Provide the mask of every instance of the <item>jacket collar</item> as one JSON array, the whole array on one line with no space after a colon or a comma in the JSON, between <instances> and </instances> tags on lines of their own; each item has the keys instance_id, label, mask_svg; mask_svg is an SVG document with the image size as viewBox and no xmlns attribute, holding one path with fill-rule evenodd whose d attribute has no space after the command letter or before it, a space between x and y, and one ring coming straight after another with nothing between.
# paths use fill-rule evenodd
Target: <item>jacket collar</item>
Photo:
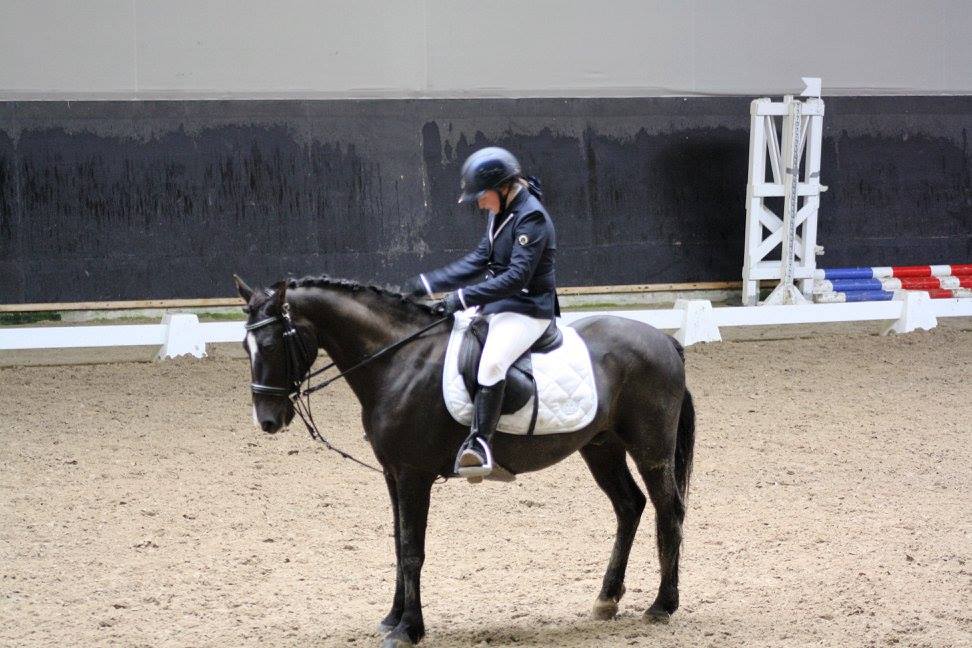
<instances>
[{"instance_id":1,"label":"jacket collar","mask_svg":"<svg viewBox=\"0 0 972 648\"><path fill-rule=\"evenodd\" d=\"M512 220L515 215L517 210L529 193L527 189L521 186L518 192L509 203L506 210L502 214L503 221L501 219L499 226L494 229L494 225L497 215L491 215L488 225L488 230L490 241L493 242L506 225Z\"/></svg>"}]
</instances>

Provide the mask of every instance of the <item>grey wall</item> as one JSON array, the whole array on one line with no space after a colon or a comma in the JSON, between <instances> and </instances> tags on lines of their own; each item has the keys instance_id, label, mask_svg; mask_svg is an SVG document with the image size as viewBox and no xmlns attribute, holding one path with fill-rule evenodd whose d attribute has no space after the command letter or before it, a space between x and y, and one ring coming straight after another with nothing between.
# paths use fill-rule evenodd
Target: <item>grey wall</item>
<instances>
[{"instance_id":1,"label":"grey wall","mask_svg":"<svg viewBox=\"0 0 972 648\"><path fill-rule=\"evenodd\" d=\"M0 102L0 303L231 296L231 272L263 285L285 276L322 273L395 283L463 255L482 237L483 215L455 204L460 164L473 149L493 143L514 149L528 171L542 177L558 235L558 278L562 286L730 280L741 276L748 146L747 97L692 97L688 98L462 99L383 100ZM972 97L839 97L827 99L821 180L830 188L822 197L819 242L827 248L821 265L881 265L966 262L972 259Z\"/></svg>"},{"instance_id":2,"label":"grey wall","mask_svg":"<svg viewBox=\"0 0 972 648\"><path fill-rule=\"evenodd\" d=\"M831 189L823 196L819 240L828 250L823 265L959 262L972 258L972 38L971 0L820 0L816 2L733 0L494 0L488 3L459 0L0 0L0 302L214 296L230 293L229 273L242 270L253 282L317 272L394 282L460 254L479 237L475 217L453 205L458 165L473 148L493 143L510 147L544 179L561 246L561 286L734 279L740 275L750 98L799 90L800 75L823 77L827 101L822 176Z\"/></svg>"},{"instance_id":3,"label":"grey wall","mask_svg":"<svg viewBox=\"0 0 972 648\"><path fill-rule=\"evenodd\" d=\"M822 76L827 94L972 93L972 4L967 0L763 0L614 0L496 0L486 3L468 0L83 0L4 0L0 5L0 98L42 98L335 97L626 96L704 94L777 94L798 89L800 75Z\"/></svg>"}]
</instances>

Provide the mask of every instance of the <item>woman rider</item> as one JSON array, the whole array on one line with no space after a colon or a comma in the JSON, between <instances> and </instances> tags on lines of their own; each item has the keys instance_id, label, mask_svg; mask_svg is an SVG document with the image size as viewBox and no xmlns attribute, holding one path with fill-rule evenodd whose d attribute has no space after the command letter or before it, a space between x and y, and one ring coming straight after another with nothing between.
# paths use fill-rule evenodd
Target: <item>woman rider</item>
<instances>
[{"instance_id":1,"label":"woman rider","mask_svg":"<svg viewBox=\"0 0 972 648\"><path fill-rule=\"evenodd\" d=\"M486 233L476 249L461 259L437 270L421 274L407 283L407 291L415 296L451 291L437 305L440 312L451 314L459 310L478 307L490 324L480 363L471 432L457 454L455 470L460 476L474 478L487 476L492 470L493 462L490 444L500 416L507 370L548 328L559 311L555 287L555 259L556 241L553 223L542 203L538 180L523 176L520 164L509 151L494 146L475 151L465 162L461 170L459 203L474 202L488 213Z\"/></svg>"}]
</instances>

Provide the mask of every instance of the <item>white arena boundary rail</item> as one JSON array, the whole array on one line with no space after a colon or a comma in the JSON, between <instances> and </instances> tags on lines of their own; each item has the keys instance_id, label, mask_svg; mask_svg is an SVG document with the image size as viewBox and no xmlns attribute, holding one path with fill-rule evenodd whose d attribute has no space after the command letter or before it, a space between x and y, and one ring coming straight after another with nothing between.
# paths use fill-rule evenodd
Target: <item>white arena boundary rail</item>
<instances>
[{"instance_id":1,"label":"white arena boundary rail","mask_svg":"<svg viewBox=\"0 0 972 648\"><path fill-rule=\"evenodd\" d=\"M930 299L926 292L909 292L898 295L893 301L714 308L708 300L679 300L673 309L658 309L566 312L561 321L568 323L593 315L608 314L644 322L660 329L670 331L684 346L721 340L720 328L727 327L849 322L860 321L885 321L889 323L883 333L905 333L920 329L928 330L937 326L937 317L972 317L972 299ZM245 336L242 322L200 323L196 315L168 313L159 325L105 325L62 327L20 327L0 328L0 350L12 350L159 345L158 359L187 355L204 357L207 343L241 342Z\"/></svg>"}]
</instances>

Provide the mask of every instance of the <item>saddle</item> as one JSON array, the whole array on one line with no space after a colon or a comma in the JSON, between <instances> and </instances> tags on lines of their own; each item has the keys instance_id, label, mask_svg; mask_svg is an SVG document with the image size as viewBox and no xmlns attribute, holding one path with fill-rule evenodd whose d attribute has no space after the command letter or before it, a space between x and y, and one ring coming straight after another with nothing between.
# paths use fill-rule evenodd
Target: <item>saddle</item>
<instances>
[{"instance_id":1,"label":"saddle","mask_svg":"<svg viewBox=\"0 0 972 648\"><path fill-rule=\"evenodd\" d=\"M563 334L556 325L556 320L552 320L547 329L529 349L515 361L508 371L501 414L511 414L520 410L533 398L533 409L528 434L533 435L538 415L539 399L536 381L533 375L531 354L543 354L559 348L563 342ZM477 316L470 323L461 340L458 355L458 369L471 400L475 398L478 387L477 377L484 344L488 333L489 323L484 317Z\"/></svg>"}]
</instances>

